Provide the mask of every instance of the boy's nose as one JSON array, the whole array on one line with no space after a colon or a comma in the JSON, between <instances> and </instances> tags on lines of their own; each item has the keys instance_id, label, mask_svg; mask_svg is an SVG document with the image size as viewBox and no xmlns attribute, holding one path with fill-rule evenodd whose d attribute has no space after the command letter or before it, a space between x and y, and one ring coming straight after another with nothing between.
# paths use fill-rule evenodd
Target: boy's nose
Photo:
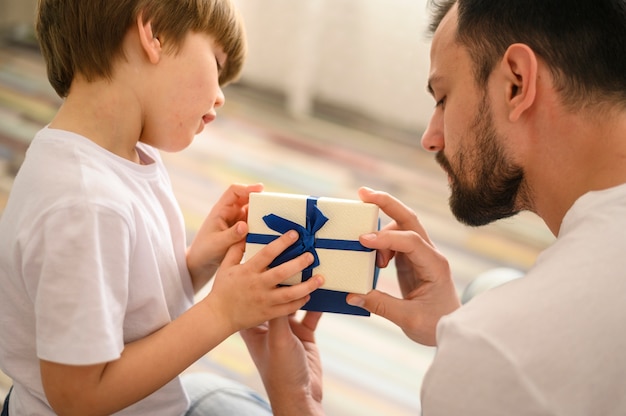
<instances>
[{"instance_id":1,"label":"boy's nose","mask_svg":"<svg viewBox=\"0 0 626 416\"><path fill-rule=\"evenodd\" d=\"M219 88L218 91L214 105L214 108L219 108L224 105L225 101L225 96L221 88Z\"/></svg>"}]
</instances>

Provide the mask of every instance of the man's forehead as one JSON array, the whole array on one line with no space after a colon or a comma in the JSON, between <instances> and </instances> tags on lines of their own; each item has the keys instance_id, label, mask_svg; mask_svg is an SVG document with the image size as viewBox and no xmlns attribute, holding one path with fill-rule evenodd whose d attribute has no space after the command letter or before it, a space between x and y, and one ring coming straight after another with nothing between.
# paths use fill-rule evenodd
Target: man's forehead
<instances>
[{"instance_id":1,"label":"man's forehead","mask_svg":"<svg viewBox=\"0 0 626 416\"><path fill-rule=\"evenodd\" d=\"M443 18L434 33L431 48L431 56L433 51L432 50L445 48L450 46L455 42L458 18L458 6L455 4Z\"/></svg>"},{"instance_id":2,"label":"man's forehead","mask_svg":"<svg viewBox=\"0 0 626 416\"><path fill-rule=\"evenodd\" d=\"M457 6L456 3L444 17L435 32L433 38L431 45L430 58L430 79L434 79L437 78L437 68L444 52L451 52L454 48L458 48L458 44L456 41L457 20L458 14Z\"/></svg>"}]
</instances>

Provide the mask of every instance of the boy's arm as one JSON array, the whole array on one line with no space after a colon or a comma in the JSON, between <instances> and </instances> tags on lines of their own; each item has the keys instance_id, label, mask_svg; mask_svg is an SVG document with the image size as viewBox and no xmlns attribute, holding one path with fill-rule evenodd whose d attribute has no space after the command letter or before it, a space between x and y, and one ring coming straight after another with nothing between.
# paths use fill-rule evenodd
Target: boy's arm
<instances>
[{"instance_id":1,"label":"boy's arm","mask_svg":"<svg viewBox=\"0 0 626 416\"><path fill-rule=\"evenodd\" d=\"M212 290L206 297L172 322L147 337L126 345L119 359L108 363L89 366L70 366L41 360L42 381L49 403L58 414L111 414L139 401L163 386L230 335L244 328L254 326L273 318L294 313L308 300L308 294L323 284L323 278L314 278L295 286L277 288L277 284L308 266L312 261L312 255L306 253L291 261L268 270L269 263L297 239L297 233L290 231L265 247L258 254L245 263L240 264L244 245L243 241L230 249L225 257Z\"/></svg>"},{"instance_id":2,"label":"boy's arm","mask_svg":"<svg viewBox=\"0 0 626 416\"><path fill-rule=\"evenodd\" d=\"M149 336L126 345L119 359L108 363L86 366L72 366L41 360L40 364L42 380L47 399L56 413L69 415L100 414L111 414L135 403L162 387L204 354L230 335L229 323L205 303L198 303L177 319ZM207 329L202 331L200 325Z\"/></svg>"}]
</instances>

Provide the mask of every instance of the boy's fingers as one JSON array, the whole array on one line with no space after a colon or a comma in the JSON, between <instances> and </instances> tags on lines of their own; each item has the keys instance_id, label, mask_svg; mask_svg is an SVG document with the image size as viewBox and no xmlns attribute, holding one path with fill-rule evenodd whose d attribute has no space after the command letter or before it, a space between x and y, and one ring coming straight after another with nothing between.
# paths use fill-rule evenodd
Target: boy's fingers
<instances>
[{"instance_id":1,"label":"boy's fingers","mask_svg":"<svg viewBox=\"0 0 626 416\"><path fill-rule=\"evenodd\" d=\"M297 274L299 274L306 268L313 263L314 259L313 255L307 252L287 262L278 265L270 269L267 274L268 283L275 285L282 283L285 280Z\"/></svg>"},{"instance_id":2,"label":"boy's fingers","mask_svg":"<svg viewBox=\"0 0 626 416\"><path fill-rule=\"evenodd\" d=\"M305 298L312 292L322 286L324 282L323 276L319 275L315 275L309 279L300 283L292 285L287 285L280 288L278 303L286 303ZM277 284L281 283L284 279L276 283Z\"/></svg>"},{"instance_id":3,"label":"boy's fingers","mask_svg":"<svg viewBox=\"0 0 626 416\"><path fill-rule=\"evenodd\" d=\"M251 192L260 192L264 189L262 184L247 185L237 184L232 184L226 192L223 193L218 202L218 204L226 205L230 205L238 203L243 200L247 200Z\"/></svg>"},{"instance_id":4,"label":"boy's fingers","mask_svg":"<svg viewBox=\"0 0 626 416\"><path fill-rule=\"evenodd\" d=\"M268 268L275 258L282 253L298 239L299 235L295 230L290 230L267 245L245 263L256 270ZM267 284L273 286L278 285L292 276L302 272L305 268L313 263L314 257L311 253L306 252L294 258L271 268L264 273L264 279ZM306 281L288 288L283 293L284 298L281 303L288 302L307 296L308 294L322 285L324 280L322 276L314 276Z\"/></svg>"},{"instance_id":5,"label":"boy's fingers","mask_svg":"<svg viewBox=\"0 0 626 416\"><path fill-rule=\"evenodd\" d=\"M240 221L232 226L222 231L218 232L218 235L213 237L213 242L214 242L211 246L212 251L221 252L225 251L231 246L243 240L248 232L248 226L244 221Z\"/></svg>"},{"instance_id":6,"label":"boy's fingers","mask_svg":"<svg viewBox=\"0 0 626 416\"><path fill-rule=\"evenodd\" d=\"M252 265L265 268L279 255L295 242L298 239L299 235L295 230L290 230L265 246L247 262Z\"/></svg>"},{"instance_id":7,"label":"boy's fingers","mask_svg":"<svg viewBox=\"0 0 626 416\"><path fill-rule=\"evenodd\" d=\"M222 261L222 267L234 266L241 263L243 256L245 247L243 239L238 243L234 244L229 247Z\"/></svg>"}]
</instances>

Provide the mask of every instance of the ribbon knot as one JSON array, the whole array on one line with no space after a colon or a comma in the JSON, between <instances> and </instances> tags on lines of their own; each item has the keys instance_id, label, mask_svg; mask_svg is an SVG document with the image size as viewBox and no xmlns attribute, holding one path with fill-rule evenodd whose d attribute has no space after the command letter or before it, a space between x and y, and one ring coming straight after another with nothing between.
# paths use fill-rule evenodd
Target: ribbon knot
<instances>
[{"instance_id":1,"label":"ribbon knot","mask_svg":"<svg viewBox=\"0 0 626 416\"><path fill-rule=\"evenodd\" d=\"M291 230L296 230L299 234L298 240L288 247L285 251L275 258L269 267L273 267L293 259L306 252L310 252L314 257L314 262L302 271L309 275L315 267L319 266L320 262L316 249L316 233L324 226L328 219L317 206L308 199L306 214L306 227L274 214L264 215L263 220L268 227L273 230L283 234Z\"/></svg>"}]
</instances>

